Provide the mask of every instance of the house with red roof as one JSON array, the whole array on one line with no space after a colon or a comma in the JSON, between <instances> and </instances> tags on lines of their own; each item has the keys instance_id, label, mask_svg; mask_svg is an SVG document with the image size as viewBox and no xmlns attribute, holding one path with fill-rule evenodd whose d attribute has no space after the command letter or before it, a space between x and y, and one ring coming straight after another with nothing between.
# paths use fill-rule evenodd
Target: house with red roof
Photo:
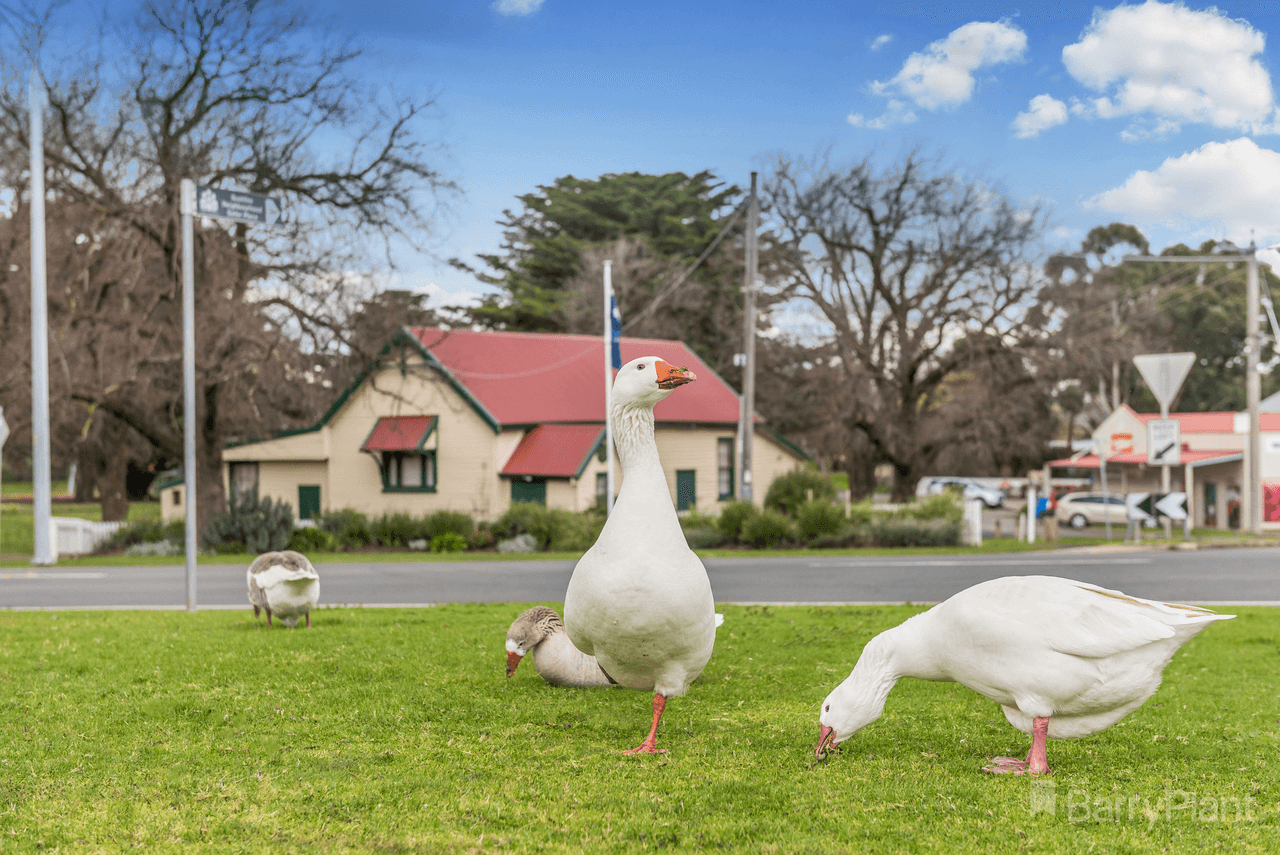
<instances>
[{"instance_id":1,"label":"house with red roof","mask_svg":"<svg viewBox=\"0 0 1280 855\"><path fill-rule=\"evenodd\" d=\"M1207 412L1203 413L1170 413L1168 418L1178 422L1181 448L1179 465L1170 467L1171 490L1188 493L1188 511L1194 527L1240 527L1248 518L1247 503L1252 499L1262 502L1264 528L1280 529L1280 412L1261 412L1261 496L1251 497L1245 493L1244 461L1248 452L1249 422L1247 412ZM1100 489L1100 468L1106 465L1109 492L1161 492L1162 467L1148 465L1148 424L1161 417L1155 413L1138 413L1125 404L1106 417L1093 432L1094 451L1048 462L1047 466L1057 475L1070 470L1093 475L1095 488Z\"/></svg>"},{"instance_id":2,"label":"house with red roof","mask_svg":"<svg viewBox=\"0 0 1280 855\"><path fill-rule=\"evenodd\" d=\"M228 490L250 491L290 503L301 520L323 511L351 508L370 514L405 512L419 515L442 509L464 511L479 519L493 519L521 500L577 512L604 499L607 463L605 444L605 351L600 337L590 336L406 327L390 340L376 359L311 427L225 450L224 469ZM622 361L651 355L693 370L698 379L655 406L655 435L673 501L679 509L694 508L713 513L740 494L735 479L741 398L681 341L622 338ZM774 477L799 467L807 455L757 420L753 448L754 496L760 503ZM615 463L616 492L622 469Z\"/></svg>"}]
</instances>

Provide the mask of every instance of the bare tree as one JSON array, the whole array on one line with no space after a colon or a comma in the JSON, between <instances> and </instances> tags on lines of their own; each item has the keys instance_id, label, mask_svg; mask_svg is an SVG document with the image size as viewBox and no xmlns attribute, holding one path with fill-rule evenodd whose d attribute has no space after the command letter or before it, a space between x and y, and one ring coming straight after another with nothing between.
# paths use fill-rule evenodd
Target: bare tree
<instances>
[{"instance_id":1,"label":"bare tree","mask_svg":"<svg viewBox=\"0 0 1280 855\"><path fill-rule=\"evenodd\" d=\"M152 0L132 25L110 32L82 66L62 65L47 81L50 97L46 152L51 203L88 212L75 237L112 260L96 266L88 255L77 272L79 298L65 309L85 331L65 339L65 349L89 366L69 380L72 398L123 423L174 460L180 457L183 419L194 416L199 426L197 461L201 520L222 506L221 450L225 440L288 426L309 409L299 403L314 377L316 356L346 346L345 317L371 291L367 271L398 237L417 245L430 231L439 203L457 189L429 162L436 153L421 135L431 99L393 100L359 79L359 50L315 33L297 7L284 2L233 3L216 0ZM179 186L185 177L203 184L274 194L285 203L284 223L272 229L205 222L197 231L197 414L181 412ZM9 66L0 95L0 166L22 187L17 170L27 143L25 89Z\"/></svg>"},{"instance_id":2,"label":"bare tree","mask_svg":"<svg viewBox=\"0 0 1280 855\"><path fill-rule=\"evenodd\" d=\"M945 428L945 401L939 396L948 380L982 354L983 342L1004 342L1016 334L1035 295L1035 274L1026 259L1042 231L1044 216L1036 207L1018 207L987 182L962 178L913 153L880 174L868 159L847 169L834 169L824 160L777 159L763 186L772 228L787 251L781 266L797 296L812 303L829 323L849 407L843 417L849 429L865 436L875 454L894 466L894 498L904 500L950 439ZM976 347L955 348L955 341L969 336Z\"/></svg>"}]
</instances>

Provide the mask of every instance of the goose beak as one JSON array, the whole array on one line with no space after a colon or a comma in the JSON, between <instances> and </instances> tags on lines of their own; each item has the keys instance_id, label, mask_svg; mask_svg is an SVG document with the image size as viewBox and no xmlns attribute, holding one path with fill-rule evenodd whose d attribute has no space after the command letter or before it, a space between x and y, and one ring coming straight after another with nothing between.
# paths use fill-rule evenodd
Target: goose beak
<instances>
[{"instance_id":1,"label":"goose beak","mask_svg":"<svg viewBox=\"0 0 1280 855\"><path fill-rule=\"evenodd\" d=\"M834 729L825 725L820 725L820 738L819 743L815 751L815 756L819 759L825 759L828 748L827 743L830 742L830 749L835 747L835 739L836 733Z\"/></svg>"},{"instance_id":2,"label":"goose beak","mask_svg":"<svg viewBox=\"0 0 1280 855\"><path fill-rule=\"evenodd\" d=\"M686 367L677 368L662 360L658 360L655 365L658 379L657 384L660 389L671 390L696 380L696 375Z\"/></svg>"},{"instance_id":3,"label":"goose beak","mask_svg":"<svg viewBox=\"0 0 1280 855\"><path fill-rule=\"evenodd\" d=\"M522 657L519 653L512 651L507 653L507 657L506 676L509 677L513 675Z\"/></svg>"}]
</instances>

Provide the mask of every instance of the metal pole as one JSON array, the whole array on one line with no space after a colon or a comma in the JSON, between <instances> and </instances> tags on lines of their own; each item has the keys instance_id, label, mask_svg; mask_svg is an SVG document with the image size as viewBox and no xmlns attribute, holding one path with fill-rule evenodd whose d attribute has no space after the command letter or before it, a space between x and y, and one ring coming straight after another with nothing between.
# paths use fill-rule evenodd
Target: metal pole
<instances>
[{"instance_id":1,"label":"metal pole","mask_svg":"<svg viewBox=\"0 0 1280 855\"><path fill-rule=\"evenodd\" d=\"M1260 469L1261 453L1260 407L1261 387L1259 368L1260 359L1259 312L1260 291L1258 263L1255 244L1251 242L1247 255L1247 307L1246 330L1247 370L1246 388L1249 423L1249 443L1247 473L1246 505L1249 528L1255 535L1262 534L1262 498Z\"/></svg>"},{"instance_id":2,"label":"metal pole","mask_svg":"<svg viewBox=\"0 0 1280 855\"><path fill-rule=\"evenodd\" d=\"M48 361L48 337L45 230L45 198L43 140L43 110L48 98L37 70L33 69L30 76L29 91L31 202L30 240L31 254L32 396L33 512L34 528L34 554L32 563L38 565L53 565L57 559L56 545L52 539L50 431Z\"/></svg>"},{"instance_id":3,"label":"metal pole","mask_svg":"<svg viewBox=\"0 0 1280 855\"><path fill-rule=\"evenodd\" d=\"M611 418L612 352L612 321L611 300L612 296L611 275L611 260L604 260L603 265L603 321L605 396L606 496L606 515L611 513L614 501L614 475L613 442Z\"/></svg>"},{"instance_id":4,"label":"metal pole","mask_svg":"<svg viewBox=\"0 0 1280 855\"><path fill-rule=\"evenodd\" d=\"M195 209L195 183L189 179L182 179L180 185L180 204L182 239L182 276L184 399L184 493L186 501L185 516L186 607L188 612L196 612L197 503L198 479L196 463L196 397L195 382L193 213Z\"/></svg>"},{"instance_id":5,"label":"metal pole","mask_svg":"<svg viewBox=\"0 0 1280 855\"><path fill-rule=\"evenodd\" d=\"M744 345L745 361L743 383L740 471L740 498L747 501L753 500L753 447L755 380L756 284L758 263L757 252L757 237L759 214L757 191L757 173L753 171L751 177L750 194L746 222L744 296Z\"/></svg>"}]
</instances>

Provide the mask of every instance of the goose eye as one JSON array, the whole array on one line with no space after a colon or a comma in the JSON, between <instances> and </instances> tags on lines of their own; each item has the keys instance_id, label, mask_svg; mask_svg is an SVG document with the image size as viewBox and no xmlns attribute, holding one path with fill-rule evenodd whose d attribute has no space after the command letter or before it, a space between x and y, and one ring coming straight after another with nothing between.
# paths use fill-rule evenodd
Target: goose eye
<instances>
[{"instance_id":1,"label":"goose eye","mask_svg":"<svg viewBox=\"0 0 1280 855\"><path fill-rule=\"evenodd\" d=\"M642 363L637 365L637 370L644 370L646 366L644 365L646 364Z\"/></svg>"},{"instance_id":2,"label":"goose eye","mask_svg":"<svg viewBox=\"0 0 1280 855\"><path fill-rule=\"evenodd\" d=\"M824 712L829 712L830 708L830 704L828 704L824 706Z\"/></svg>"}]
</instances>

